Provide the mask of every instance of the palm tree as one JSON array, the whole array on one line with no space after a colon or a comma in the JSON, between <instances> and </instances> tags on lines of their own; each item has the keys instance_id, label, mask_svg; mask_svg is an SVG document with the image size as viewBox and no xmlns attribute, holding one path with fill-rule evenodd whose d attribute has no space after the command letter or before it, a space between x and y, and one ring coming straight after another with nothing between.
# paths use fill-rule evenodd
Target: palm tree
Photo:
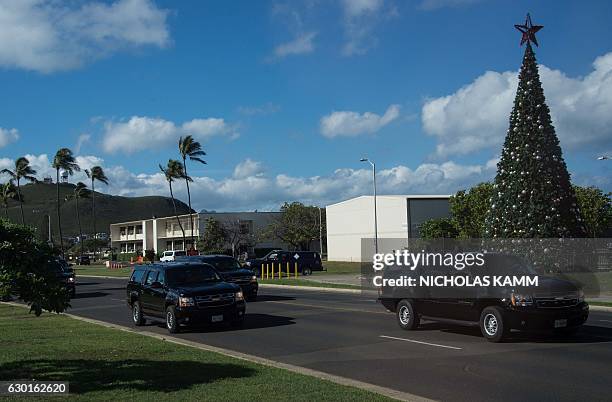
<instances>
[{"instance_id":1,"label":"palm tree","mask_svg":"<svg viewBox=\"0 0 612 402\"><path fill-rule=\"evenodd\" d=\"M63 238L61 225L60 196L60 170L63 170L65 174L71 175L76 171L80 171L80 167L78 166L71 150L67 148L61 148L56 152L51 166L56 169L57 201L57 211L58 225L60 241L60 245L62 256L64 255Z\"/></svg>"},{"instance_id":2,"label":"palm tree","mask_svg":"<svg viewBox=\"0 0 612 402\"><path fill-rule=\"evenodd\" d=\"M16 180L17 184L17 196L20 201L21 224L25 225L25 221L23 207L23 202L20 191L20 180L23 179L32 182L36 182L36 178L34 176L36 172L29 164L29 160L24 157L19 157L15 162L15 167L13 171L9 169L3 169L0 173L8 174L12 179Z\"/></svg>"},{"instance_id":3,"label":"palm tree","mask_svg":"<svg viewBox=\"0 0 612 402\"><path fill-rule=\"evenodd\" d=\"M23 200L19 195L18 190L14 183L12 179L5 183L0 186L0 198L5 210L6 219L9 220L8 208L8 204L10 200L14 200L22 202Z\"/></svg>"},{"instance_id":4,"label":"palm tree","mask_svg":"<svg viewBox=\"0 0 612 402\"><path fill-rule=\"evenodd\" d=\"M87 177L91 179L92 210L93 224L94 251L94 260L96 259L97 251L97 245L95 242L97 232L96 227L95 199L95 182L96 180L108 185L109 181L104 172L101 166L94 166L89 170L85 170Z\"/></svg>"},{"instance_id":5,"label":"palm tree","mask_svg":"<svg viewBox=\"0 0 612 402\"><path fill-rule=\"evenodd\" d=\"M183 161L185 176L188 177L187 166L186 161L188 157L191 160L206 164L206 162L201 157L206 155L206 153L199 142L194 140L192 136L189 135L184 138L180 137L178 145L179 147L179 152ZM188 198L188 203L190 216L191 232L191 237L192 245L195 244L194 239L194 226L190 193L189 181L186 177L186 182Z\"/></svg>"},{"instance_id":6,"label":"palm tree","mask_svg":"<svg viewBox=\"0 0 612 402\"><path fill-rule=\"evenodd\" d=\"M66 195L66 201L74 199L76 203L76 213L79 231L79 236L80 234L79 240L81 247L81 257L83 254L83 245L84 247L83 239L83 235L80 217L79 204L79 200L85 198L89 197L90 192L87 188L87 185L81 182L78 182L75 187L72 194Z\"/></svg>"},{"instance_id":7,"label":"palm tree","mask_svg":"<svg viewBox=\"0 0 612 402\"><path fill-rule=\"evenodd\" d=\"M170 159L165 169L160 163L159 168L164 174L167 181L168 181L170 193L173 205L174 211L175 216L182 233L184 248L186 244L186 238L184 229L179 218L176 206L176 202L173 193L172 182L177 179L184 179L188 181L188 182L193 180L188 176L185 173L183 165L180 161Z\"/></svg>"}]
</instances>

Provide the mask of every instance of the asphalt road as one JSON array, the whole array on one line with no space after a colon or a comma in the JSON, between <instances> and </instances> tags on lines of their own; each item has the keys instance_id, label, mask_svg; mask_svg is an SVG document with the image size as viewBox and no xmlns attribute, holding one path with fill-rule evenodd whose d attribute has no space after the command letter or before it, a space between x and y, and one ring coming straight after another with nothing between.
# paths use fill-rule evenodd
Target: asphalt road
<instances>
[{"instance_id":1,"label":"asphalt road","mask_svg":"<svg viewBox=\"0 0 612 402\"><path fill-rule=\"evenodd\" d=\"M477 328L427 322L417 331L403 331L396 325L394 317L373 299L356 294L304 291L293 289L262 289L258 301L248 303L245 327L237 330L224 327L181 333L178 337L358 380L433 399L449 401L543 401L610 400L612 390L612 313L592 311L586 325L578 335L566 338L537 334L518 334L507 343L495 344L484 341ZM125 303L125 279L81 278L78 284L77 297L72 300L72 314L132 327L130 312ZM142 330L166 333L163 322L149 322Z\"/></svg>"}]
</instances>

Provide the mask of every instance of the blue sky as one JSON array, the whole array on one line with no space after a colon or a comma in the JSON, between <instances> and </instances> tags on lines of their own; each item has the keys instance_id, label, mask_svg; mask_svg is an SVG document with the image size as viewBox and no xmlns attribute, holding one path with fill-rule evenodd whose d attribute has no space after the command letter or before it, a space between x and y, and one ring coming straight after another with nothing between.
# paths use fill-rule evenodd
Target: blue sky
<instances>
[{"instance_id":1,"label":"blue sky","mask_svg":"<svg viewBox=\"0 0 612 402\"><path fill-rule=\"evenodd\" d=\"M537 34L541 47L536 50L546 94L568 166L576 184L593 184L612 191L610 162L595 161L598 155L612 152L612 4L608 1L550 1L440 0L396 1L384 0L263 2L127 0L58 2L38 0L2 0L0 8L0 166L9 165L16 157L27 155L42 176L51 173L47 162L59 147L72 147L84 167L100 163L111 176L111 185L100 190L121 195L167 194L157 165L175 157L178 136L193 133L208 153L206 166L189 165L194 182L194 205L199 209L231 210L275 209L281 202L297 200L320 205L371 192L369 170L357 160L364 154L377 162L382 193L449 193L492 177L507 125L523 50L512 24L523 23L527 10L544 29Z\"/></svg>"}]
</instances>

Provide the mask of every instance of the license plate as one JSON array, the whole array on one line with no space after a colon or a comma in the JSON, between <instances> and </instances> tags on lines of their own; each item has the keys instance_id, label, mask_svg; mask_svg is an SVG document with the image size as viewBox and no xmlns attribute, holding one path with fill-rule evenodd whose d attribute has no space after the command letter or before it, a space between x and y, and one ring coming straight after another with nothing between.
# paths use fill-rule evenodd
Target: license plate
<instances>
[{"instance_id":1,"label":"license plate","mask_svg":"<svg viewBox=\"0 0 612 402\"><path fill-rule=\"evenodd\" d=\"M214 315L212 316L211 317L211 321L214 322L222 322L223 320L223 315Z\"/></svg>"},{"instance_id":2,"label":"license plate","mask_svg":"<svg viewBox=\"0 0 612 402\"><path fill-rule=\"evenodd\" d=\"M559 320L555 320L554 323L554 328L558 328L567 327L567 319L561 319Z\"/></svg>"}]
</instances>

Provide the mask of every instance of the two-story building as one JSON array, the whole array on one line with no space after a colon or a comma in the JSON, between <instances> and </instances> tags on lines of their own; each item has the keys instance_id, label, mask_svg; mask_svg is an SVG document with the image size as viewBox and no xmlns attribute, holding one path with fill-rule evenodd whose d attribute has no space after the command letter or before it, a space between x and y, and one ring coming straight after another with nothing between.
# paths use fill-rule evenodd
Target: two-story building
<instances>
[{"instance_id":1,"label":"two-story building","mask_svg":"<svg viewBox=\"0 0 612 402\"><path fill-rule=\"evenodd\" d=\"M175 216L148 219L110 224L110 231L111 247L116 249L120 253L128 253L143 252L146 250L154 250L156 253L168 250L180 250L189 249L196 246L199 235L199 219L198 214L192 214L194 227L192 232L190 214L179 215L179 219L185 234L186 242L183 241L183 232Z\"/></svg>"}]
</instances>

